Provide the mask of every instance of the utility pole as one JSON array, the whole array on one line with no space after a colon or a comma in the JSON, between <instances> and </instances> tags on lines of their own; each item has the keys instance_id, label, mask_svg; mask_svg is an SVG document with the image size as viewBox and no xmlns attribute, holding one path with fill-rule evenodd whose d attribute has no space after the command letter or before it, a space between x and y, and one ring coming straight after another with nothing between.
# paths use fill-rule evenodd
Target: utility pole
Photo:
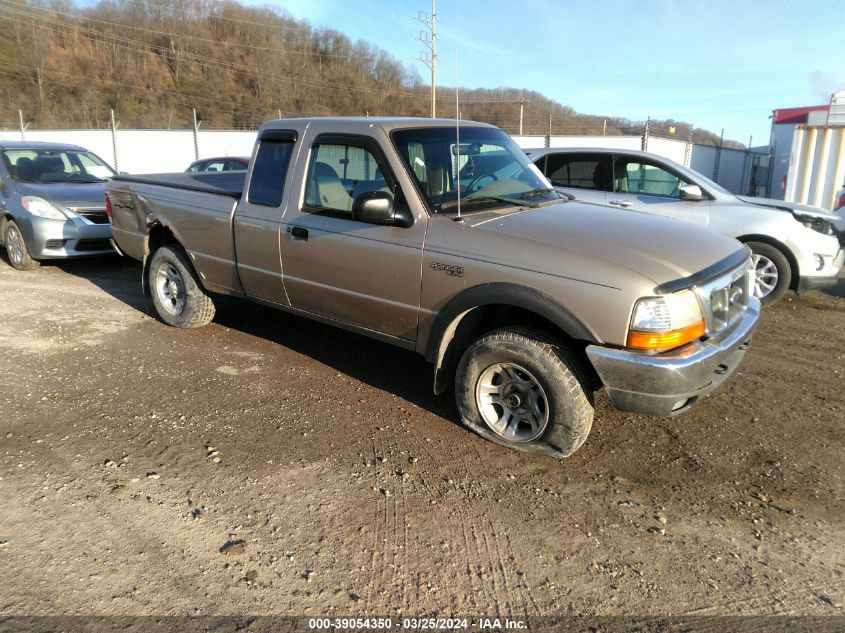
<instances>
[{"instance_id":1,"label":"utility pole","mask_svg":"<svg viewBox=\"0 0 845 633\"><path fill-rule=\"evenodd\" d=\"M112 141L114 166L115 170L119 171L118 157L117 148L116 137L117 129L121 123L115 121L115 116L114 109L110 109L110 118Z\"/></svg>"},{"instance_id":2,"label":"utility pole","mask_svg":"<svg viewBox=\"0 0 845 633\"><path fill-rule=\"evenodd\" d=\"M522 136L523 134L523 122L524 108L525 100L521 98L520 103L519 128L519 135Z\"/></svg>"},{"instance_id":3,"label":"utility pole","mask_svg":"<svg viewBox=\"0 0 845 633\"><path fill-rule=\"evenodd\" d=\"M25 139L25 131L29 126L29 122L25 123L23 118L22 109L19 109L19 120L21 139L23 142Z\"/></svg>"},{"instance_id":4,"label":"utility pole","mask_svg":"<svg viewBox=\"0 0 845 633\"><path fill-rule=\"evenodd\" d=\"M641 146L641 151L647 151L648 147L648 143L650 134L650 116L649 116L645 125L643 132Z\"/></svg>"},{"instance_id":5,"label":"utility pole","mask_svg":"<svg viewBox=\"0 0 845 633\"><path fill-rule=\"evenodd\" d=\"M432 0L432 5L430 19L423 11L419 11L418 15L415 19L425 26L429 32L428 34L424 31L420 31L417 39L429 49L429 53L421 52L416 59L430 68L431 72L431 117L435 119L436 113L436 71L437 57L436 46L437 42L436 15L436 0Z\"/></svg>"},{"instance_id":6,"label":"utility pole","mask_svg":"<svg viewBox=\"0 0 845 633\"><path fill-rule=\"evenodd\" d=\"M199 119L195 108L193 108L193 140L194 144L195 160L199 160L198 140L198 136L199 128L201 124L201 117Z\"/></svg>"},{"instance_id":7,"label":"utility pole","mask_svg":"<svg viewBox=\"0 0 845 633\"><path fill-rule=\"evenodd\" d=\"M724 127L721 132L719 143L715 160L714 173L713 180L718 183L722 153L722 151L724 140Z\"/></svg>"},{"instance_id":8,"label":"utility pole","mask_svg":"<svg viewBox=\"0 0 845 633\"><path fill-rule=\"evenodd\" d=\"M694 126L690 124L687 141L685 148L684 165L688 167L691 165L692 152L693 148L693 140Z\"/></svg>"},{"instance_id":9,"label":"utility pole","mask_svg":"<svg viewBox=\"0 0 845 633\"><path fill-rule=\"evenodd\" d=\"M545 140L545 147L548 148L550 147L552 131L552 116L549 112L548 119L548 129L547 134Z\"/></svg>"}]
</instances>

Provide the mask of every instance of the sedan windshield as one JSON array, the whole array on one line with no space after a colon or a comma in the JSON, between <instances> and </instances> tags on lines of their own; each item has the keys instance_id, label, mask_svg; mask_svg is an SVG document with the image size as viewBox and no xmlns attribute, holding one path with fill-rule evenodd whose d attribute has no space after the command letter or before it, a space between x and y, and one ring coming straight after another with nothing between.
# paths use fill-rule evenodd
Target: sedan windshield
<instances>
[{"instance_id":1,"label":"sedan windshield","mask_svg":"<svg viewBox=\"0 0 845 633\"><path fill-rule=\"evenodd\" d=\"M10 175L15 181L37 183L87 183L102 182L112 177L115 172L97 156L89 152L76 150L31 148L7 150L2 153L3 162Z\"/></svg>"},{"instance_id":2,"label":"sedan windshield","mask_svg":"<svg viewBox=\"0 0 845 633\"><path fill-rule=\"evenodd\" d=\"M395 131L392 136L400 155L432 209L437 212L456 211L459 196L467 211L482 209L505 204L535 206L543 201L559 199L551 184L530 161L522 150L501 129L467 126L459 129L460 141L455 127L407 129Z\"/></svg>"}]
</instances>

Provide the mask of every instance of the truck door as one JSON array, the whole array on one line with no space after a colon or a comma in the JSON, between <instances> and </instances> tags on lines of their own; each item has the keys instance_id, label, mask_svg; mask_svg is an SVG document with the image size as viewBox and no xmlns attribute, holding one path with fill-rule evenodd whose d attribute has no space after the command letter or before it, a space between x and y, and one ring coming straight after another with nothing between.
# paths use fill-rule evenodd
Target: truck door
<instances>
[{"instance_id":1,"label":"truck door","mask_svg":"<svg viewBox=\"0 0 845 633\"><path fill-rule=\"evenodd\" d=\"M688 200L681 197L680 188L691 183L672 171L667 165L662 165L652 159L636 156L628 156L616 154L613 163L613 181L612 192L607 194L607 203L616 207L666 216L697 223L705 226L709 225L709 200Z\"/></svg>"},{"instance_id":2,"label":"truck door","mask_svg":"<svg viewBox=\"0 0 845 633\"><path fill-rule=\"evenodd\" d=\"M252 297L289 305L283 286L279 245L283 203L291 193L286 190L287 174L296 146L298 132L294 130L273 130L262 131L244 192L235 214L233 228L238 274L245 292Z\"/></svg>"},{"instance_id":3,"label":"truck door","mask_svg":"<svg viewBox=\"0 0 845 633\"><path fill-rule=\"evenodd\" d=\"M408 341L416 340L419 308L422 256L427 216L420 212L411 227L382 226L355 220L352 216L352 201L363 193L381 191L391 193L396 205L408 205L396 176L374 138L355 134L321 134L314 139L300 179L303 205L297 209L291 202L286 213L281 242L285 289L293 307L318 315Z\"/></svg>"}]
</instances>

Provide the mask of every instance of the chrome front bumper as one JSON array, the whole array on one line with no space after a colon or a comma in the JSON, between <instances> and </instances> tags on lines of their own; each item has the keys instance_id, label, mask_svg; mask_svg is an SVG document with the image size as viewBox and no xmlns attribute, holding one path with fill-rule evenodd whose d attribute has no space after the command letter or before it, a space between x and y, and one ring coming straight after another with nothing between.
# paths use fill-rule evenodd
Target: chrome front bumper
<instances>
[{"instance_id":1,"label":"chrome front bumper","mask_svg":"<svg viewBox=\"0 0 845 633\"><path fill-rule=\"evenodd\" d=\"M741 317L729 328L715 337L664 353L652 355L621 349L615 349L592 345L586 349L589 358L603 383L614 406L621 410L667 417L683 412L697 400L713 391L736 369L751 341L752 332L760 314L760 302L752 298Z\"/></svg>"}]
</instances>

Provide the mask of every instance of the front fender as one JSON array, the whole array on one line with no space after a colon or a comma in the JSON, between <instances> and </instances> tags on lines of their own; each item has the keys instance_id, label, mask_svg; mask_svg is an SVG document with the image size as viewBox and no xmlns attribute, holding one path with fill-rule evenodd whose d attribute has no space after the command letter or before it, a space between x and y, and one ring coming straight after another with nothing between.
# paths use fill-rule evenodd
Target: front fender
<instances>
[{"instance_id":1,"label":"front fender","mask_svg":"<svg viewBox=\"0 0 845 633\"><path fill-rule=\"evenodd\" d=\"M487 306L507 306L536 315L551 323L570 338L598 344L604 343L591 328L567 308L545 293L526 286L504 283L492 283L475 286L463 291L451 299L437 314L428 335L425 350L426 359L434 363L434 391L438 394L446 390L449 371L455 362L455 336L462 322L477 309Z\"/></svg>"}]
</instances>

